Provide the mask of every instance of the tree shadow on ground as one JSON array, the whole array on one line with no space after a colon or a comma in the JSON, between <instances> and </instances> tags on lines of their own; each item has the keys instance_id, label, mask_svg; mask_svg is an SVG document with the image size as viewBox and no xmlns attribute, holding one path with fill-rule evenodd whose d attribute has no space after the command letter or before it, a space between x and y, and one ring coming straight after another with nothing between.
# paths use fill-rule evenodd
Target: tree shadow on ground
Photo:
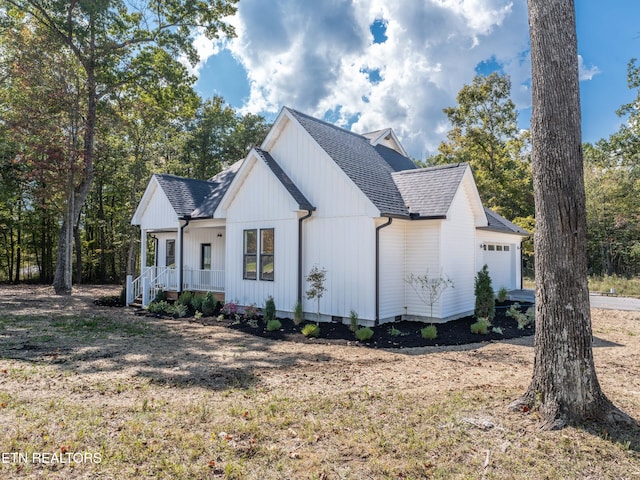
<instances>
[{"instance_id":1,"label":"tree shadow on ground","mask_svg":"<svg viewBox=\"0 0 640 480\"><path fill-rule=\"evenodd\" d=\"M224 390L232 388L250 388L258 382L261 370L288 369L304 363L326 362L332 359L329 355L298 352L272 351L276 343L266 339L249 336L223 328L208 328L182 320L136 317L129 311L119 308L116 315L103 316L99 313L92 315L70 311L51 312L41 317L27 314L0 315L0 358L10 359L48 365L80 375L112 373L133 377L145 378L156 384L182 388L196 386L212 390Z\"/></svg>"}]
</instances>

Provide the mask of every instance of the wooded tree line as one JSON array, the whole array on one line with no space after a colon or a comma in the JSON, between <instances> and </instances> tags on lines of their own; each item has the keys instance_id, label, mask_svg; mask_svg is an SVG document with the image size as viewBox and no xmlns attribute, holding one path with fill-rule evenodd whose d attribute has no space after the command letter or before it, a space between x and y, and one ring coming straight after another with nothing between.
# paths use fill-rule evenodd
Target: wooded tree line
<instances>
[{"instance_id":1,"label":"wooded tree line","mask_svg":"<svg viewBox=\"0 0 640 480\"><path fill-rule=\"evenodd\" d=\"M202 101L193 89L195 79L177 59L178 54L194 60L191 26L198 25L214 38L220 32L232 36L234 31L219 19L235 12L234 1L217 2L215 8L203 8L203 4L176 0L164 2L162 12L143 2L140 12L130 12L120 0L52 4L36 0L0 0L0 281L23 281L54 282L60 262L73 264L74 282L119 282L136 268L139 236L129 222L153 171L208 179L226 165L244 157L250 146L260 143L269 127L260 115L240 115L218 97ZM535 227L529 132L517 129L517 111L510 97L511 84L508 77L496 73L477 77L458 92L457 106L444 109L452 127L437 154L425 159L428 165L465 161L471 165L484 204L531 232ZM589 270L595 274L639 275L640 271L640 188L638 104L639 98L618 111L625 124L608 138L584 147L587 198ZM629 65L629 88L640 91L640 68L632 61ZM533 241L523 243L526 271L533 272Z\"/></svg>"},{"instance_id":2,"label":"wooded tree line","mask_svg":"<svg viewBox=\"0 0 640 480\"><path fill-rule=\"evenodd\" d=\"M494 73L487 76L476 76L471 84L463 87L457 97L458 105L444 110L452 126L436 154L426 159L426 165L467 162L472 166L480 195L485 205L532 233L535 229L534 202L532 181L530 132L518 130L516 108L510 97L511 84L507 76ZM640 274L640 111L640 68L633 59L628 66L628 87L637 92L636 100L621 107L617 112L623 120L622 127L608 138L584 146L585 180L587 207L588 262L590 274L635 276ZM533 243L532 238L522 244L525 274L532 275L534 266Z\"/></svg>"},{"instance_id":3,"label":"wooded tree line","mask_svg":"<svg viewBox=\"0 0 640 480\"><path fill-rule=\"evenodd\" d=\"M170 1L155 9L130 12L121 1L107 0L53 4L34 0L0 0L0 236L0 280L16 282L29 280L54 284L63 249L68 256L73 249L74 282L119 282L136 267L139 235L129 222L152 173L161 172L204 179L213 176L225 166L244 157L250 147L261 142L269 126L259 115L240 115L219 97L203 100L193 90L195 79L176 58L180 53L196 60L190 41L194 25L214 38L220 31L230 36L234 32L218 19L235 12L233 2L219 1L213 7L205 3Z\"/></svg>"}]
</instances>

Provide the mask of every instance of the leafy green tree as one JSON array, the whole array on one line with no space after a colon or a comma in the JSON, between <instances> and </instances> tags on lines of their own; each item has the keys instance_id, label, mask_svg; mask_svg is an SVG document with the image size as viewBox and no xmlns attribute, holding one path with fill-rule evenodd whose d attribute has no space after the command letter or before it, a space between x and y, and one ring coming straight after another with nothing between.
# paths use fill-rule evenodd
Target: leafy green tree
<instances>
[{"instance_id":1,"label":"leafy green tree","mask_svg":"<svg viewBox=\"0 0 640 480\"><path fill-rule=\"evenodd\" d=\"M476 76L470 85L465 85L457 95L457 106L443 109L453 127L447 135L447 139L440 144L439 153L427 159L426 163L431 165L466 162L472 167L480 195L486 205L508 218L527 217L533 215L533 195L531 171L529 156L529 132L519 132L517 124L517 112L510 96L511 83L508 76L493 73L488 76Z\"/></svg>"},{"instance_id":2,"label":"leafy green tree","mask_svg":"<svg viewBox=\"0 0 640 480\"><path fill-rule=\"evenodd\" d=\"M71 96L83 95L74 113L78 120L79 136L74 151L82 167L69 175L64 198L65 206L62 218L54 287L58 294L71 293L71 276L73 232L94 180L95 133L101 105L127 85L146 81L158 84L172 81L162 69L152 69L152 65L158 66L157 57L175 57L183 52L191 62L197 61L197 54L192 43L195 32L203 32L208 38L215 38L221 33L230 36L235 32L222 19L235 13L237 0L220 0L213 3L184 0L169 0L161 2L143 1L136 4L134 9L124 0L97 0L89 2L51 2L47 0L2 0L0 7L4 9L11 24L7 29L15 31L23 27L25 22L38 25L46 31L59 47L59 51L73 59L80 67L82 81Z\"/></svg>"}]
</instances>

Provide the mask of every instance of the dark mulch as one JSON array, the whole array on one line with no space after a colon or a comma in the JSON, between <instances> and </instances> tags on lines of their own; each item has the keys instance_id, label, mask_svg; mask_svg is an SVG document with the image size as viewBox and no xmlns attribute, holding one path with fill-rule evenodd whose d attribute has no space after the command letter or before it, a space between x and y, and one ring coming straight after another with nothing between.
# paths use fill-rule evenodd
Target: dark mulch
<instances>
[{"instance_id":1,"label":"dark mulch","mask_svg":"<svg viewBox=\"0 0 640 480\"><path fill-rule=\"evenodd\" d=\"M504 304L498 304L492 326L502 328L502 334L490 331L484 335L471 333L470 325L477 320L472 317L467 317L441 324L436 324L437 330L437 338L433 340L425 340L419 331L427 325L421 322L405 321L384 324L373 328L374 334L371 340L367 342L358 342L347 324L335 323L320 323L320 336L316 338L308 338L301 334L301 330L304 324L296 326L291 319L280 319L282 327L279 331L267 332L263 321L253 322L253 327L249 322L226 319L218 322L215 318L206 317L196 320L208 324L217 324L252 335L261 337L294 342L346 345L361 345L373 348L390 349L395 349L430 346L461 345L471 343L495 341L533 335L534 330L531 326L521 330L517 329L517 321L504 315L511 302ZM391 326L402 333L397 336L390 335ZM530 304L521 303L521 311L526 311Z\"/></svg>"}]
</instances>

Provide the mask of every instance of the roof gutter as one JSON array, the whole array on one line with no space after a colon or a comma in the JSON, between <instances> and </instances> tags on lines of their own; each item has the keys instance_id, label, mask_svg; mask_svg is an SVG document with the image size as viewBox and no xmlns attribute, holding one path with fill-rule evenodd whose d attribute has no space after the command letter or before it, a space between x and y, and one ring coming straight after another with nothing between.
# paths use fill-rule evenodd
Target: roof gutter
<instances>
[{"instance_id":1,"label":"roof gutter","mask_svg":"<svg viewBox=\"0 0 640 480\"><path fill-rule=\"evenodd\" d=\"M178 281L177 290L178 294L182 293L183 289L183 284L184 262L183 256L184 252L184 230L189 224L191 220L191 215L186 215L178 219L186 222L179 226L180 252L180 263L178 267Z\"/></svg>"},{"instance_id":2,"label":"roof gutter","mask_svg":"<svg viewBox=\"0 0 640 480\"><path fill-rule=\"evenodd\" d=\"M307 219L312 216L313 209L308 209L306 215L299 218L298 231L298 275L297 302L302 305L302 286L303 274L302 270L303 256L303 229L302 225L303 221Z\"/></svg>"},{"instance_id":3,"label":"roof gutter","mask_svg":"<svg viewBox=\"0 0 640 480\"><path fill-rule=\"evenodd\" d=\"M375 236L375 306L375 325L378 326L380 319L380 298L379 300L380 289L380 230L388 226L392 223L392 217L387 217L389 221L376 227Z\"/></svg>"}]
</instances>

